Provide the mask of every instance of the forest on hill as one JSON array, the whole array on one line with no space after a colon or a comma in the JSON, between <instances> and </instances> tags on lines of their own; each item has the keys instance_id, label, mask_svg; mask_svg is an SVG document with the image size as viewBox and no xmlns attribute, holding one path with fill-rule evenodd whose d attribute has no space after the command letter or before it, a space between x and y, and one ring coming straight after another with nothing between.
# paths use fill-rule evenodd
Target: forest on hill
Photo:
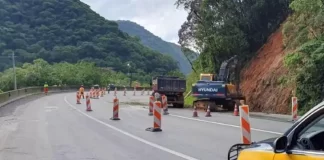
<instances>
[{"instance_id":1,"label":"forest on hill","mask_svg":"<svg viewBox=\"0 0 324 160\"><path fill-rule=\"evenodd\" d=\"M107 20L91 10L89 6L77 0L66 0L62 1L54 0L35 0L31 1L9 0L0 0L0 63L0 72L12 66L11 61L8 57L14 52L16 56L17 66L21 66L26 62L32 63L36 58L41 58L50 63L50 64L62 62L75 63L82 61L95 63L97 67L108 67L123 73L132 72L138 75L163 74L178 70L177 62L167 55L164 55L147 47L143 46L139 40L119 30L116 22ZM143 78L149 81L150 76ZM130 63L130 69L126 64Z\"/></svg>"},{"instance_id":2,"label":"forest on hill","mask_svg":"<svg viewBox=\"0 0 324 160\"><path fill-rule=\"evenodd\" d=\"M192 70L191 66L189 62L190 61L191 62L197 58L198 54L191 51L194 54L190 54L193 56L187 58L183 52L182 51L180 46L176 44L162 40L161 38L154 35L154 34L147 30L142 26L134 22L126 20L119 20L115 22L117 22L119 26L119 29L131 35L131 36L135 36L138 37L145 46L149 47L154 50L158 51L164 54L169 55L175 60L179 63L179 67L181 72L185 74L189 74Z\"/></svg>"},{"instance_id":3,"label":"forest on hill","mask_svg":"<svg viewBox=\"0 0 324 160\"><path fill-rule=\"evenodd\" d=\"M247 97L251 97L260 101L269 101L269 103L256 104L252 110L282 113L289 113L291 109L290 104L290 98L294 95L298 97L300 114L304 113L312 107L322 101L324 97L324 35L324 17L322 16L324 11L324 2L321 0L275 0L271 1L261 0L233 1L222 0L218 1L184 0L177 0L176 6L185 8L189 13L186 21L179 31L180 45L185 48L192 44L201 52L200 56L194 63L194 70L196 71L191 73L187 81L187 87L190 88L192 83L198 80L199 73L204 72L217 73L221 62L229 58L235 54L239 56L242 71L244 71L241 76L246 79L243 85ZM186 100L186 104L191 104L192 97ZM272 65L266 67L257 65ZM252 76L256 77L254 82ZM270 94L275 95L270 97Z\"/></svg>"},{"instance_id":4,"label":"forest on hill","mask_svg":"<svg viewBox=\"0 0 324 160\"><path fill-rule=\"evenodd\" d=\"M293 0L290 5L293 14L288 18L283 27L283 44L288 54L285 56L284 63L289 70L289 74L282 77L286 85L293 84L294 86L295 93L298 98L301 113L303 113L310 109L324 99L324 26L324 0Z\"/></svg>"}]
</instances>

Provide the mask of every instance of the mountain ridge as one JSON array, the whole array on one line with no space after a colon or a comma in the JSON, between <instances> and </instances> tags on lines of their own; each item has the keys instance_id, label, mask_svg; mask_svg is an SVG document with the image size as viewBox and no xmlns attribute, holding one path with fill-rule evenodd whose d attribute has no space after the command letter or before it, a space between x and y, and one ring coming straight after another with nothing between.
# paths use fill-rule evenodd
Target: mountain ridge
<instances>
[{"instance_id":1,"label":"mountain ridge","mask_svg":"<svg viewBox=\"0 0 324 160\"><path fill-rule=\"evenodd\" d=\"M79 61L88 61L93 62L99 67L112 67L122 72L126 73L128 69L127 63L131 63L132 71L144 75L155 72L160 73L164 73L177 69L177 64L171 57L166 56L143 45L135 38L120 30L117 23L106 19L91 9L90 6L78 0L67 0L63 1L49 0L34 0L30 3L23 1L0 0L0 50L1 56L7 56L14 52L18 56L17 61L17 66L21 66L24 62L32 62L34 59L41 58L51 63L58 63L64 61L71 63L76 63ZM0 71L12 66L9 61L4 63L0 63Z\"/></svg>"},{"instance_id":2,"label":"mountain ridge","mask_svg":"<svg viewBox=\"0 0 324 160\"><path fill-rule=\"evenodd\" d=\"M120 30L127 33L132 36L138 37L141 40L142 44L154 50L161 52L162 54L169 55L175 60L177 61L181 72L185 73L183 74L188 74L192 71L191 66L186 57L181 50L181 49L180 45L174 44L176 43L166 41L152 33L139 24L135 22L127 20L116 20L118 21L114 21L118 24ZM189 59L192 60L194 59Z\"/></svg>"}]
</instances>

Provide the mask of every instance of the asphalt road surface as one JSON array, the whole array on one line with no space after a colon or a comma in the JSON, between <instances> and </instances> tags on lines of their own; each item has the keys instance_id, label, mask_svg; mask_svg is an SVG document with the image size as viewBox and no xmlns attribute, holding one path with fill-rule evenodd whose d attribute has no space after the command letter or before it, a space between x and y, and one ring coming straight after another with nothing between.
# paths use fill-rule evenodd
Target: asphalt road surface
<instances>
[{"instance_id":1,"label":"asphalt road surface","mask_svg":"<svg viewBox=\"0 0 324 160\"><path fill-rule=\"evenodd\" d=\"M0 160L7 160L125 160L180 160L184 159L191 160L217 160L227 159L227 152L231 145L241 142L241 134L239 126L239 117L235 117L230 114L216 113L212 113L212 117L204 117L204 112L199 112L199 118L192 117L192 110L186 109L169 109L170 115L162 115L162 132L153 132L145 131L146 128L153 127L153 117L148 115L148 110L146 105L139 105L148 103L148 95L141 95L138 91L136 96L132 96L132 92L128 92L127 96L123 96L123 92L118 92L118 97L120 101L120 109L119 113L120 121L113 121L109 119L112 117L112 105L113 97L112 93L107 94L99 99L91 99L92 112L85 112L86 107L85 100L81 100L81 104L76 104L75 93L52 94L47 96L40 96L13 103L0 109ZM252 140L255 141L278 136L289 127L291 123L273 121L260 119L250 118L252 130Z\"/></svg>"}]
</instances>

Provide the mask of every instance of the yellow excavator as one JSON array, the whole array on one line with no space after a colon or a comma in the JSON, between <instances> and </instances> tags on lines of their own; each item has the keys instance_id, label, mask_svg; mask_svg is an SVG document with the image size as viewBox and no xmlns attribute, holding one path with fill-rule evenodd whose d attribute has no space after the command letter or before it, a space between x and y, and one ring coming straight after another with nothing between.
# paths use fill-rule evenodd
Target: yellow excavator
<instances>
[{"instance_id":1,"label":"yellow excavator","mask_svg":"<svg viewBox=\"0 0 324 160\"><path fill-rule=\"evenodd\" d=\"M193 106L197 106L195 107L200 108L206 109L209 105L211 111L231 110L230 111L234 110L235 103L239 103L239 100L246 100L239 90L239 73L237 65L237 57L236 55L222 63L218 75L214 74L206 73L200 74L200 80L192 85L192 96L196 98L193 103Z\"/></svg>"}]
</instances>

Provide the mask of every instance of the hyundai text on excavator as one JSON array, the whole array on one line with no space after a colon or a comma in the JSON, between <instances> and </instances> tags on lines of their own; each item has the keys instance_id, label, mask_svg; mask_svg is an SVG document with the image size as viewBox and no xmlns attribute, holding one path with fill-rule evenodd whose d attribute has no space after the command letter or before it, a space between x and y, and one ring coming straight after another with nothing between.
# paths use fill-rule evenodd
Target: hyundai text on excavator
<instances>
[{"instance_id":1,"label":"hyundai text on excavator","mask_svg":"<svg viewBox=\"0 0 324 160\"><path fill-rule=\"evenodd\" d=\"M192 105L198 108L202 108L206 110L209 105L211 111L230 110L228 111L234 110L235 105L240 100L245 100L245 97L240 93L239 88L239 69L237 64L238 62L236 55L221 63L220 69L218 75L214 74L200 74L200 80L196 83L192 85L192 95L195 99Z\"/></svg>"}]
</instances>

